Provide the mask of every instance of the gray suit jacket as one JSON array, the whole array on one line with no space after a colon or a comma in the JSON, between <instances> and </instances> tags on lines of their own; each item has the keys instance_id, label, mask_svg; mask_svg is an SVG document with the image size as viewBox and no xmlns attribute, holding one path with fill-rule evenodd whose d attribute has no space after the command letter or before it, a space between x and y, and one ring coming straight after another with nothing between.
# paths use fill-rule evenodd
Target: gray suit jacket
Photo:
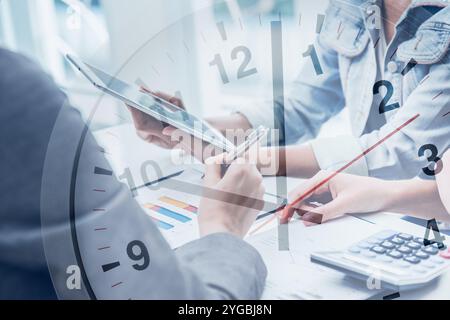
<instances>
[{"instance_id":1,"label":"gray suit jacket","mask_svg":"<svg viewBox=\"0 0 450 320\"><path fill-rule=\"evenodd\" d=\"M79 141L78 133L86 127L78 112L67 104L67 98L37 66L24 57L6 50L0 49L0 195L0 299L51 299L56 297L49 273L41 234L50 239L55 236L50 229L41 228L40 216L42 183L49 140L60 156L51 163L52 174L60 179L71 170L60 163L73 161L70 141ZM91 134L88 131L83 148L84 157L80 164L80 172L77 182L78 201L76 207L81 217L93 208L108 205L108 218L90 218L86 225L93 226L92 222L107 224L115 231L104 239L112 248L107 257L123 256L123 241L140 237L148 245L151 258L150 268L129 283L129 293L135 291L138 297L152 299L252 299L260 297L265 283L266 269L261 258L254 248L233 236L226 234L214 234L188 244L175 251L171 250L156 227L135 202L126 187L113 178L101 186L108 190L107 194L96 197L83 192L91 189L93 181L87 170L94 163L100 163L108 168L108 164ZM55 208L50 214L55 224L63 225L58 230L68 236L69 229L64 223L66 217L52 204L66 206L64 188L56 184L51 205L44 208ZM79 219L81 226L78 233L80 246L88 246L99 239L90 238L93 234L83 231L83 219ZM101 272L97 266L87 266L86 271L92 281L106 281ZM65 266L51 261L53 280L59 286L53 272L65 273ZM47 258L58 255L58 241L49 241L56 247L49 252L47 244ZM65 128L64 135L55 137L54 130L56 123ZM111 298L127 296L109 296L97 291L97 298ZM84 256L85 264L89 265L89 251ZM129 269L126 274L132 274L133 270Z\"/></svg>"}]
</instances>

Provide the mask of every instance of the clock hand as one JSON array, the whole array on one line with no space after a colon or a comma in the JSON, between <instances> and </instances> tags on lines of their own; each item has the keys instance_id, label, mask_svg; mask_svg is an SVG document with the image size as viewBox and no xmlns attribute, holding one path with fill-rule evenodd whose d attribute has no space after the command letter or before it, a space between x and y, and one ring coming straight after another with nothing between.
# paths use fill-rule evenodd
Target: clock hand
<instances>
[{"instance_id":1,"label":"clock hand","mask_svg":"<svg viewBox=\"0 0 450 320\"><path fill-rule=\"evenodd\" d=\"M278 141L275 142L277 146L284 146L285 136L284 101L284 87L283 52L282 22L280 15L280 21L271 21L271 39L272 61L272 81L273 99L274 121L275 134L278 132ZM278 247L280 251L285 251L289 250L289 243L288 224L281 224L279 220L278 227ZM280 181L280 179L276 179L276 194L279 196L283 196L287 194L287 180ZM278 165L286 167L286 157L282 153L279 158L283 162ZM280 112L278 114L283 115L281 121L277 121L277 107ZM285 149L281 147L280 152L285 153ZM278 215L274 215L276 218Z\"/></svg>"}]
</instances>

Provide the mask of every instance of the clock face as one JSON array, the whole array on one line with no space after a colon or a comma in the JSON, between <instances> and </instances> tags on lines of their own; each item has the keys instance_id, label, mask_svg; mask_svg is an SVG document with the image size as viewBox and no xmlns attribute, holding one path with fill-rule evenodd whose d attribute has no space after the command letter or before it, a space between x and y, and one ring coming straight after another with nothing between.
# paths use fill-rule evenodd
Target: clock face
<instances>
[{"instance_id":1,"label":"clock face","mask_svg":"<svg viewBox=\"0 0 450 320\"><path fill-rule=\"evenodd\" d=\"M162 239L150 241L148 235L159 231L173 248L193 235L188 233L196 229L199 193L195 186L176 185L168 196L162 182L155 182L167 175L177 177L183 174L172 153L140 141L131 126L123 125L116 129L105 129L101 135L91 134L93 126L111 117L110 97L101 96L83 128L68 128L65 122L64 109L55 125L49 145L42 185L42 219L45 251L55 287L61 298L120 299L171 298L163 294L152 292L147 283L152 277L170 285L173 291L177 288L165 274L155 274L154 260L153 255L169 245ZM290 7L293 2L287 1L276 7L271 1L256 1L257 5L248 5L238 12L228 1L208 7L180 19L147 40L125 61L120 64L112 74L122 80L182 98L187 109L200 117L229 113L228 108L268 101L273 104L274 98L283 97L290 88L286 85L297 76L302 64L310 64L318 78L326 75L313 44L316 37L321 31L324 18L325 6L320 10L310 5L310 1L297 1L299 8ZM281 197L287 194L287 186L279 182L274 192ZM122 183L121 187L110 188L115 178ZM116 116L130 122L125 112ZM288 242L279 246L289 247ZM175 266L166 266L167 271Z\"/></svg>"}]
</instances>

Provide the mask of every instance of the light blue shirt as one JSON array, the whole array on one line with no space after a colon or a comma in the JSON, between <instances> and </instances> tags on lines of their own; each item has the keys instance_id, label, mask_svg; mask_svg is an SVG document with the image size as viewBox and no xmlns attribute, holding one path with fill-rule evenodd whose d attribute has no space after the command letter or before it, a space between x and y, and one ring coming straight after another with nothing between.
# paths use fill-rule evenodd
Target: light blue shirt
<instances>
[{"instance_id":1,"label":"light blue shirt","mask_svg":"<svg viewBox=\"0 0 450 320\"><path fill-rule=\"evenodd\" d=\"M395 35L385 51L384 65L378 66L376 56L376 46L380 31L369 27L370 6L377 2L364 0L330 0L321 34L316 38L315 47L324 74L317 75L312 63L305 63L284 102L284 120L279 108L274 111L279 125L284 122L286 130L285 142L289 144L310 142L321 169L338 169L416 115L421 114L417 119L350 167L347 171L356 174L395 179L416 177L422 173L422 169L430 164L428 151L421 157L418 151L423 145L434 144L441 155L448 147L450 135L450 115L444 116L450 109L450 56L448 52L450 41L450 8L447 1L413 1L397 23ZM351 121L352 135L321 139L316 139L322 124L340 112L344 107L348 108ZM265 105L266 113L261 108L245 107L239 111L245 115L254 127L261 125L273 128L273 103ZM401 107L380 114L379 107L387 90L380 89L380 94L374 94L374 86L380 73L394 87L388 105L398 103ZM403 70L413 58L418 64L403 76Z\"/></svg>"}]
</instances>

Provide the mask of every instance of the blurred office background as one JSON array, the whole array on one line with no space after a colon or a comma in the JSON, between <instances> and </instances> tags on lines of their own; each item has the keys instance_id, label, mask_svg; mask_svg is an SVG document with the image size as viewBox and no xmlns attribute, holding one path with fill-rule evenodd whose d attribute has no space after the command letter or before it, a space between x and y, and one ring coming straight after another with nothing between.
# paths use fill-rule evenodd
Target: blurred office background
<instances>
[{"instance_id":1,"label":"blurred office background","mask_svg":"<svg viewBox=\"0 0 450 320\"><path fill-rule=\"evenodd\" d=\"M85 80L75 73L64 58L64 53L73 52L95 65L102 67L114 74L144 43L175 22L192 13L200 10L204 13L190 21L190 25L182 25L184 32L195 33L202 21L197 25L195 19L205 20L205 12L209 14L212 22L218 21L228 14L236 16L256 12L269 16L282 14L285 31L285 51L289 53L285 58L285 74L287 83L296 75L301 61L301 54L314 39L316 24L316 13L324 13L329 0L308 1L304 0L231 0L222 5L222 0L136 0L129 1L116 0L1 0L0 5L0 45L25 54L40 63L43 68L52 75L59 86L68 93L73 105L81 111L84 117L88 117L93 105L97 103L98 93ZM209 114L222 104L238 104L246 99L252 87L269 88L271 79L270 66L256 78L224 86L217 72L213 75L208 64L210 57L205 57L205 52L202 48L201 37L195 37L192 44L191 54L196 56L184 62L186 69L178 71L179 76L189 83L189 92L196 93L187 98L190 110L197 113ZM269 43L260 39L269 35L256 24L248 24L246 32L249 36L245 40L246 44L263 53L253 55L256 64L263 65L267 56L265 47L255 42ZM93 129L108 127L129 120L126 110L119 102L106 98L102 102L115 111L94 124ZM171 43L164 43L164 51ZM299 31L300 12L302 29ZM145 75L134 76L145 79Z\"/></svg>"}]
</instances>

